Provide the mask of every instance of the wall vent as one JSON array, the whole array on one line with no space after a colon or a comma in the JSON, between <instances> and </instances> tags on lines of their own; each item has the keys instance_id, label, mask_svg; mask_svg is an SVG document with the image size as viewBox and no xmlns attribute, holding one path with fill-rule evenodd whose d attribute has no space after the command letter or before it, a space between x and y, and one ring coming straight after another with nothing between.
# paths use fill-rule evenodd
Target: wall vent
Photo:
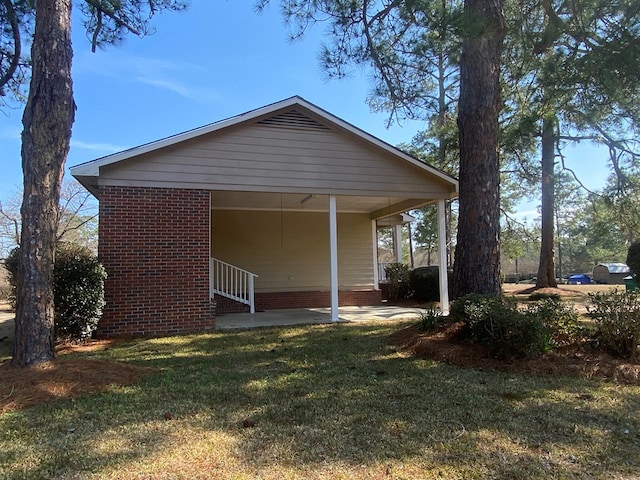
<instances>
[{"instance_id":1,"label":"wall vent","mask_svg":"<svg viewBox=\"0 0 640 480\"><path fill-rule=\"evenodd\" d=\"M329 128L313 119L296 110L291 110L286 112L267 118L257 122L258 125L262 125L278 127L283 127L296 129L315 130L329 130Z\"/></svg>"}]
</instances>

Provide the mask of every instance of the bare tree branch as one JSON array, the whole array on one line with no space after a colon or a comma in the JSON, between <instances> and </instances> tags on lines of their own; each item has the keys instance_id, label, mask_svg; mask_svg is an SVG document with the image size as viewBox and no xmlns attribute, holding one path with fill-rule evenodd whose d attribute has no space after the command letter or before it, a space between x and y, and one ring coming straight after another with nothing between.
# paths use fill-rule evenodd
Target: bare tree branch
<instances>
[{"instance_id":1,"label":"bare tree branch","mask_svg":"<svg viewBox=\"0 0 640 480\"><path fill-rule=\"evenodd\" d=\"M81 229L83 227L97 218L99 214L94 214L94 215L85 219L85 220L74 226L70 226L70 219L66 224L64 229L63 229L58 232L57 239L59 242L67 234L72 231L76 231Z\"/></svg>"},{"instance_id":2,"label":"bare tree branch","mask_svg":"<svg viewBox=\"0 0 640 480\"><path fill-rule=\"evenodd\" d=\"M13 224L13 232L12 236L17 246L20 242L20 231L19 222L17 218L6 213L3 208L0 201L0 215Z\"/></svg>"},{"instance_id":3,"label":"bare tree branch","mask_svg":"<svg viewBox=\"0 0 640 480\"><path fill-rule=\"evenodd\" d=\"M572 177L584 191L595 196L601 196L601 194L590 189L581 181L573 169L567 167L566 162L566 158L564 154L558 144L556 144L557 155L561 160L562 170L568 172Z\"/></svg>"}]
</instances>

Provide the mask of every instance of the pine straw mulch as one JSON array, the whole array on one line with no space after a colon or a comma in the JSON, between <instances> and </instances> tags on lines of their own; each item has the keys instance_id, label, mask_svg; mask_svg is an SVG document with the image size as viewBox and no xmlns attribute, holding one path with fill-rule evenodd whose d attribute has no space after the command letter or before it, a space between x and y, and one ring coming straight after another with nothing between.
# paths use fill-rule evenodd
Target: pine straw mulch
<instances>
[{"instance_id":1,"label":"pine straw mulch","mask_svg":"<svg viewBox=\"0 0 640 480\"><path fill-rule=\"evenodd\" d=\"M515 289L507 293L510 295L529 295L534 293L545 294L556 294L562 297L587 297L589 292L589 291L574 289L573 288L564 286L560 287L552 287L538 288L534 286L530 286L522 289ZM601 290L596 287L593 288L594 293Z\"/></svg>"},{"instance_id":2,"label":"pine straw mulch","mask_svg":"<svg viewBox=\"0 0 640 480\"><path fill-rule=\"evenodd\" d=\"M389 337L389 343L411 353L415 356L455 365L472 368L538 375L560 375L596 378L623 384L640 385L640 364L612 357L605 354L590 352L585 348L573 347L562 348L533 359L520 359L500 360L492 357L486 348L476 344L470 344L457 338L457 334L462 326L461 322L444 325L435 331L425 332L421 331L419 325L414 325L396 332Z\"/></svg>"},{"instance_id":3,"label":"pine straw mulch","mask_svg":"<svg viewBox=\"0 0 640 480\"><path fill-rule=\"evenodd\" d=\"M55 361L28 368L13 367L8 360L0 365L0 414L48 403L56 400L76 398L85 395L95 394L105 391L114 386L131 385L137 383L144 377L152 373L154 369L106 360L75 358L65 358L65 354L74 351L87 351L106 347L111 343L107 341L95 341L88 344L75 345L63 344L56 348L58 357Z\"/></svg>"}]
</instances>

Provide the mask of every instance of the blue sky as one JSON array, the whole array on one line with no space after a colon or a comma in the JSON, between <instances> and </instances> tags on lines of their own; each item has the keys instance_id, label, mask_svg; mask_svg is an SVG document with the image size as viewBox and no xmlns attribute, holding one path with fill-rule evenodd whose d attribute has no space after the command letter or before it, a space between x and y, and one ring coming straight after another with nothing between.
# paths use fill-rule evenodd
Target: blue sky
<instances>
[{"instance_id":1,"label":"blue sky","mask_svg":"<svg viewBox=\"0 0 640 480\"><path fill-rule=\"evenodd\" d=\"M385 129L386 114L373 114L365 102L369 88L367 71L356 70L349 79L329 80L319 67L318 56L324 33L322 26L317 26L300 41L287 41L287 30L279 13L277 0L262 14L254 13L254 0L193 0L190 8L184 13L165 13L154 18L157 33L141 40L130 35L123 44L93 53L79 22L75 21L73 34L74 54L73 74L77 110L67 167L236 115L297 94L345 120L393 145L410 141L414 134L425 127L424 122L408 122ZM0 143L3 174L0 178L0 200L21 185L20 146L21 110L5 110L0 117ZM588 186L595 188L603 185L606 176L605 159L588 144L568 152L568 165L579 170ZM535 208L535 202L522 209Z\"/></svg>"}]
</instances>

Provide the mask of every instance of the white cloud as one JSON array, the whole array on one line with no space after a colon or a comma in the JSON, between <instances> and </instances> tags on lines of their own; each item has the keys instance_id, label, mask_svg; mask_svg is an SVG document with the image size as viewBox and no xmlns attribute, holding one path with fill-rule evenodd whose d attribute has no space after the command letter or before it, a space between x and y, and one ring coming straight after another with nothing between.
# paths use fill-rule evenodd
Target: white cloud
<instances>
[{"instance_id":1,"label":"white cloud","mask_svg":"<svg viewBox=\"0 0 640 480\"><path fill-rule=\"evenodd\" d=\"M191 93L189 89L183 85L174 81L158 78L152 78L140 76L135 79L137 81L141 83L153 86L171 91L180 95L184 97L191 98Z\"/></svg>"},{"instance_id":2,"label":"white cloud","mask_svg":"<svg viewBox=\"0 0 640 480\"><path fill-rule=\"evenodd\" d=\"M79 140L71 139L71 147L74 148L92 151L96 151L104 153L113 153L125 150L129 147L107 143L94 143L86 142Z\"/></svg>"},{"instance_id":3,"label":"white cloud","mask_svg":"<svg viewBox=\"0 0 640 480\"><path fill-rule=\"evenodd\" d=\"M188 86L178 81L171 79L163 78L160 76L153 78L146 76L138 76L135 80L140 83L153 86L162 89L168 90L185 98L201 101L215 101L219 99L219 95L211 89L192 86Z\"/></svg>"},{"instance_id":4,"label":"white cloud","mask_svg":"<svg viewBox=\"0 0 640 480\"><path fill-rule=\"evenodd\" d=\"M134 82L166 90L185 98L201 101L215 101L221 98L220 94L212 88L198 85L197 79L205 79L213 75L211 71L203 66L185 62L176 62L135 55L130 55L122 52L114 53L101 52L99 61L94 60L95 57L82 56L78 63L77 70L80 72L85 71L125 82Z\"/></svg>"}]
</instances>

